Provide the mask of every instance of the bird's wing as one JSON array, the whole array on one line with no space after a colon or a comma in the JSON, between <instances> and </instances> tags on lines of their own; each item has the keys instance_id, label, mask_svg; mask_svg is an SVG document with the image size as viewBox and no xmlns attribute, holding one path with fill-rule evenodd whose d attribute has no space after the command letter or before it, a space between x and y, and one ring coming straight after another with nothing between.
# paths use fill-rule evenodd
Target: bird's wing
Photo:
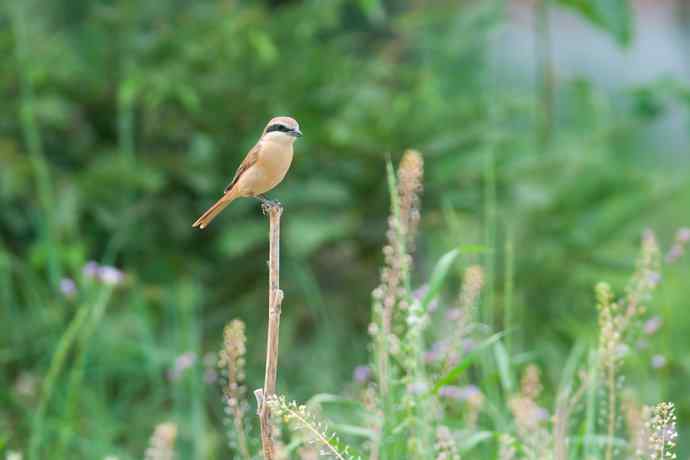
<instances>
[{"instance_id":1,"label":"bird's wing","mask_svg":"<svg viewBox=\"0 0 690 460\"><path fill-rule=\"evenodd\" d=\"M258 142L249 152L238 168L232 180L225 189L223 193L227 193L237 182L243 173L256 163L258 159L258 155L260 150L260 145Z\"/></svg>"}]
</instances>

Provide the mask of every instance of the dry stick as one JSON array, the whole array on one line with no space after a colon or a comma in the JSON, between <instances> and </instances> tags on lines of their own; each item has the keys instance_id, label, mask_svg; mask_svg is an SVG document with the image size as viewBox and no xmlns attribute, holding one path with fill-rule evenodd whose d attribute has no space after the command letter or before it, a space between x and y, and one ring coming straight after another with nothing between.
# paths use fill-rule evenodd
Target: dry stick
<instances>
[{"instance_id":1,"label":"dry stick","mask_svg":"<svg viewBox=\"0 0 690 460\"><path fill-rule=\"evenodd\" d=\"M269 310L265 380L263 389L258 389L254 391L257 402L257 413L260 418L261 439L265 460L271 460L275 459L270 422L270 411L266 400L275 394L278 360L279 327L283 294L279 287L279 268L280 220L283 210L282 206L278 204L262 204L263 214L268 214L270 226L269 271Z\"/></svg>"}]
</instances>

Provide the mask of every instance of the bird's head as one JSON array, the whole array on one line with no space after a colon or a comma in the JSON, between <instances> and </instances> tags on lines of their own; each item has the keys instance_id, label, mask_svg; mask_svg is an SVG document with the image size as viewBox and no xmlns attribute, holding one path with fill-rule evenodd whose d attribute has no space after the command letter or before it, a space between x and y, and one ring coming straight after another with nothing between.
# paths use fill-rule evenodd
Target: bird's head
<instances>
[{"instance_id":1,"label":"bird's head","mask_svg":"<svg viewBox=\"0 0 690 460\"><path fill-rule=\"evenodd\" d=\"M297 137L301 137L302 135L297 121L290 117L282 116L271 119L264 130L263 135L264 138L279 142L287 142L292 143Z\"/></svg>"}]
</instances>

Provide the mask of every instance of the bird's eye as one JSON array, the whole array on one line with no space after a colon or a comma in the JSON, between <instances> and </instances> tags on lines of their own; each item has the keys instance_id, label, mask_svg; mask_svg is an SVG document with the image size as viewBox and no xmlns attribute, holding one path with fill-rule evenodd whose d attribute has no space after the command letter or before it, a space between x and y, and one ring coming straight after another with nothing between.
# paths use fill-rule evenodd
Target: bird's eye
<instances>
[{"instance_id":1,"label":"bird's eye","mask_svg":"<svg viewBox=\"0 0 690 460\"><path fill-rule=\"evenodd\" d=\"M272 132L274 131L285 132L289 132L292 130L291 129L284 125L280 124L274 124L270 126L266 129L266 133Z\"/></svg>"}]
</instances>

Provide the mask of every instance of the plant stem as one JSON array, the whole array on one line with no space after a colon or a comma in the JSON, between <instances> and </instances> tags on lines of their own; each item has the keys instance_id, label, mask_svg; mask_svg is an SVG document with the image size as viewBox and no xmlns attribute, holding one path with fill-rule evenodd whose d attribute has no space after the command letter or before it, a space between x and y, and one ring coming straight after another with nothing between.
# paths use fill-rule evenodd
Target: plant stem
<instances>
[{"instance_id":1,"label":"plant stem","mask_svg":"<svg viewBox=\"0 0 690 460\"><path fill-rule=\"evenodd\" d=\"M495 150L494 139L490 136L485 154L485 160L483 176L484 186L484 242L486 247L489 248L485 257L485 289L486 295L484 309L484 314L482 320L491 327L495 326L495 270L497 214L496 185Z\"/></svg>"},{"instance_id":2,"label":"plant stem","mask_svg":"<svg viewBox=\"0 0 690 460\"><path fill-rule=\"evenodd\" d=\"M514 321L513 308L514 269L514 249L512 229L508 228L505 246L505 268L504 291L504 320L503 329L507 331L506 344L508 355L511 356L513 352L514 341L513 336L515 331L511 330Z\"/></svg>"},{"instance_id":3,"label":"plant stem","mask_svg":"<svg viewBox=\"0 0 690 460\"><path fill-rule=\"evenodd\" d=\"M266 401L275 394L278 362L279 344L279 329L283 292L279 287L279 263L280 241L280 220L283 210L282 206L277 204L263 204L262 209L269 217L269 301L265 380L263 389L255 390L258 405L257 412L260 418L261 440L265 460L271 460L275 459L270 422L270 411Z\"/></svg>"},{"instance_id":4,"label":"plant stem","mask_svg":"<svg viewBox=\"0 0 690 460\"><path fill-rule=\"evenodd\" d=\"M22 132L28 153L30 162L36 182L37 194L41 210L41 219L40 232L47 251L47 262L49 279L53 287L57 287L61 276L61 272L55 235L53 196L50 173L43 150L43 142L34 109L34 91L32 78L30 70L30 54L27 45L30 39L27 35L26 12L26 5L19 1L15 0L10 7L11 24L15 43L15 56L17 64L20 98L20 118Z\"/></svg>"},{"instance_id":5,"label":"plant stem","mask_svg":"<svg viewBox=\"0 0 690 460\"><path fill-rule=\"evenodd\" d=\"M607 368L608 403L608 426L607 439L606 460L613 460L613 449L615 426L615 413L616 405L615 382L615 362L609 362ZM605 358L608 359L613 360L613 358Z\"/></svg>"},{"instance_id":6,"label":"plant stem","mask_svg":"<svg viewBox=\"0 0 690 460\"><path fill-rule=\"evenodd\" d=\"M109 288L108 295L102 297L95 303L93 307L87 302L82 304L59 341L55 352L51 360L51 364L41 387L41 396L36 410L33 417L31 434L29 442L28 457L29 460L35 460L41 458L38 455L43 433L43 424L45 411L53 393L57 379L65 364L68 354L80 331L86 323L90 313L94 308L98 311L104 309L109 297Z\"/></svg>"}]
</instances>

